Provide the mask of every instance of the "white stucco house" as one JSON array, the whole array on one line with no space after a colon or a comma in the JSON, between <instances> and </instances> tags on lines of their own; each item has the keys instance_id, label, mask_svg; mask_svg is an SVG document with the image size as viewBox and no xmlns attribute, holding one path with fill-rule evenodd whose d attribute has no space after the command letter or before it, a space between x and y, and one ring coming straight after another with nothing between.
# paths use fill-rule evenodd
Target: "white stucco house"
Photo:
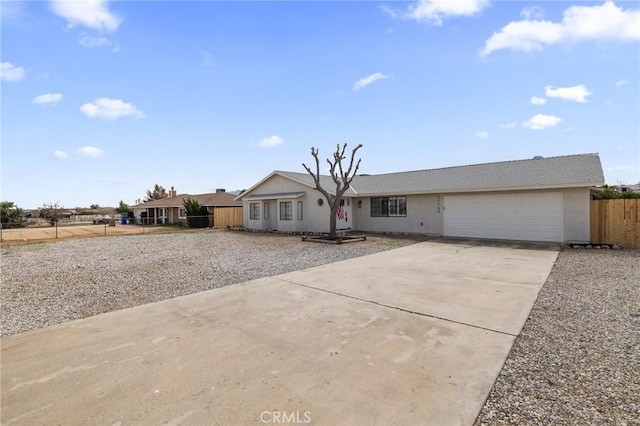
<instances>
[{"instance_id":1,"label":"white stucco house","mask_svg":"<svg viewBox=\"0 0 640 426\"><path fill-rule=\"evenodd\" d=\"M441 236L553 242L590 242L590 188L605 183L599 154L580 154L547 158L538 156L530 159L374 175L357 175L345 195L344 208L339 212L337 228L361 231L423 234ZM237 197L243 203L243 226L256 230L275 230L285 232L329 232L329 208L325 199L315 187L312 177L306 173L274 171ZM329 176L322 176L323 188L328 189L336 186Z\"/></svg>"}]
</instances>

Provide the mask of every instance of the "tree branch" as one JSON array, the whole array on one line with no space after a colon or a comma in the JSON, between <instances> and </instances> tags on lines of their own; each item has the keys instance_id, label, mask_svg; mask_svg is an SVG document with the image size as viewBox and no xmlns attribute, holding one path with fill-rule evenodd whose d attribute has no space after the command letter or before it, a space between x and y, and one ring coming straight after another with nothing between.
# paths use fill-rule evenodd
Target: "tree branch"
<instances>
[{"instance_id":1,"label":"tree branch","mask_svg":"<svg viewBox=\"0 0 640 426\"><path fill-rule=\"evenodd\" d=\"M329 203L331 199L331 195L321 186L320 181L320 170L318 154L319 154L319 150L318 150L313 147L311 149L311 153L315 160L316 166L316 173L314 174L310 168L304 163L302 165L311 176L314 180L315 185L317 190L319 191L324 195Z\"/></svg>"}]
</instances>

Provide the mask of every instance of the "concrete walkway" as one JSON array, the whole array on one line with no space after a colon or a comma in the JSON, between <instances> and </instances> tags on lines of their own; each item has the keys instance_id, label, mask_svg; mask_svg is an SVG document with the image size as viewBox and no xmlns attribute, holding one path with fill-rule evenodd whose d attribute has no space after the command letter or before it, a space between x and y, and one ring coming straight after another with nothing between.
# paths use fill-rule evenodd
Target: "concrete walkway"
<instances>
[{"instance_id":1,"label":"concrete walkway","mask_svg":"<svg viewBox=\"0 0 640 426\"><path fill-rule=\"evenodd\" d=\"M1 424L127 425L178 424L397 424L472 425L557 256L557 246L520 248L516 246L426 242L381 253L83 319L2 339Z\"/></svg>"}]
</instances>

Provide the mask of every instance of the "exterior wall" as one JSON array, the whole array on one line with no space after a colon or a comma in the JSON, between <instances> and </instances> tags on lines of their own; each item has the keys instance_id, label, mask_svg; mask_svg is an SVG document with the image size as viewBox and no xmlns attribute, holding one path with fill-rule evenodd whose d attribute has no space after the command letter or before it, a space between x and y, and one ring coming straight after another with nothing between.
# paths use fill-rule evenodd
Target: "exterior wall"
<instances>
[{"instance_id":1,"label":"exterior wall","mask_svg":"<svg viewBox=\"0 0 640 426\"><path fill-rule=\"evenodd\" d=\"M571 242L577 242L588 243L590 240L590 188L574 188L563 190L564 219L564 241Z\"/></svg>"},{"instance_id":2,"label":"exterior wall","mask_svg":"<svg viewBox=\"0 0 640 426\"><path fill-rule=\"evenodd\" d=\"M439 195L407 195L407 217L371 217L371 208L370 197L357 198L354 202L354 213L355 229L360 231L377 232L409 233L433 235L442 235L444 227L444 217L442 207L442 203L443 197Z\"/></svg>"},{"instance_id":3,"label":"exterior wall","mask_svg":"<svg viewBox=\"0 0 640 426\"><path fill-rule=\"evenodd\" d=\"M443 195L407 195L407 217L370 217L370 197L364 197L354 200L354 211L355 229L360 231L410 233L433 235L443 235L444 229ZM563 196L563 240L571 242L588 242L590 238L590 188L568 188L550 191L555 192L561 192ZM538 191L514 191L514 193L540 192ZM485 194L504 193L501 190Z\"/></svg>"},{"instance_id":4,"label":"exterior wall","mask_svg":"<svg viewBox=\"0 0 640 426\"><path fill-rule=\"evenodd\" d=\"M141 213L146 211L146 209L142 208L135 208L133 209L135 220L136 218L136 223L138 223L139 225L141 218Z\"/></svg>"},{"instance_id":5,"label":"exterior wall","mask_svg":"<svg viewBox=\"0 0 640 426\"><path fill-rule=\"evenodd\" d=\"M262 199L253 199L249 196L243 199L243 225L247 228L257 230L275 230L283 232L312 232L325 233L329 231L329 219L330 209L324 196L317 190L282 177L275 175L258 187L254 189L250 195L302 192L306 194L295 199L289 197ZM337 229L348 229L353 228L353 200L349 199L345 204L346 218L337 221ZM279 220L280 204L284 201L292 201L292 220ZM256 220L250 220L250 204L255 202L260 204L260 218ZM303 219L298 221L298 201L302 201ZM264 202L269 202L269 219L264 218ZM318 206L318 199L323 199L323 206Z\"/></svg>"},{"instance_id":6,"label":"exterior wall","mask_svg":"<svg viewBox=\"0 0 640 426\"><path fill-rule=\"evenodd\" d=\"M177 223L181 223L185 224L187 223L186 219L180 219L179 216L179 207L174 207L166 209L168 210L168 215L169 223L173 223L173 224Z\"/></svg>"},{"instance_id":7,"label":"exterior wall","mask_svg":"<svg viewBox=\"0 0 640 426\"><path fill-rule=\"evenodd\" d=\"M300 198L280 198L253 200L248 197L243 200L243 223L245 227L258 230L275 230L285 232L328 232L330 210L327 202L319 191L282 177L276 175L252 191L251 195L269 194L293 192L306 192ZM425 195L407 195L407 217L370 217L370 197L361 197L349 199L349 204L345 203L347 221L338 221L337 228L373 232L414 233L415 234L444 235L444 198L445 194L429 194ZM512 193L561 192L563 197L563 240L573 242L588 242L590 238L590 188L568 188L537 191L508 191ZM279 220L279 205L280 201L292 201L293 221ZM249 220L249 202L260 202L260 220ZM297 201L303 201L303 220L297 220ZM264 219L264 202L269 202L270 211L269 220ZM506 193L502 191L486 192L486 194ZM323 199L323 206L318 206L318 199Z\"/></svg>"},{"instance_id":8,"label":"exterior wall","mask_svg":"<svg viewBox=\"0 0 640 426\"><path fill-rule=\"evenodd\" d=\"M247 197L242 199L243 203L243 226L249 229L260 230L282 230L278 219L279 209L278 199L253 199ZM275 175L261 184L259 187L254 189L250 195L270 194L288 192L298 192L305 191L310 188L277 175ZM260 215L258 220L250 220L250 209L249 204L255 202L260 204ZM264 220L264 202L268 200L270 211L269 220ZM291 226L283 226L287 229Z\"/></svg>"}]
</instances>

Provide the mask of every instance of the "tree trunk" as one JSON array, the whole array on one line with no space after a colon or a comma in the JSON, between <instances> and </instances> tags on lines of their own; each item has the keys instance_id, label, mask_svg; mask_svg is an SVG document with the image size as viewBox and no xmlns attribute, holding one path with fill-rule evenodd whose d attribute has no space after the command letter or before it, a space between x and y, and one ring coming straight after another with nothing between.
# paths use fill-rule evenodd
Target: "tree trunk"
<instances>
[{"instance_id":1,"label":"tree trunk","mask_svg":"<svg viewBox=\"0 0 640 426\"><path fill-rule=\"evenodd\" d=\"M359 158L353 170L353 164L356 152L363 146L360 143L352 152L348 169L345 170L342 165L342 161L346 158L344 154L347 144L345 143L341 149L339 143L333 156L334 161L327 159L327 161L330 166L330 175L336 186L335 195L331 195L328 191L323 188L320 182L320 164L318 156L318 150L313 147L311 149L311 153L315 160L316 168L315 172L304 163L303 166L313 179L317 190L325 197L330 207L329 239L333 240L337 240L336 225L337 220L336 213L343 195L349 187L351 182L356 175L360 165L361 160Z\"/></svg>"},{"instance_id":2,"label":"tree trunk","mask_svg":"<svg viewBox=\"0 0 640 426\"><path fill-rule=\"evenodd\" d=\"M337 206L331 208L330 219L329 239L331 240L335 240L337 236L336 231L336 216Z\"/></svg>"}]
</instances>

